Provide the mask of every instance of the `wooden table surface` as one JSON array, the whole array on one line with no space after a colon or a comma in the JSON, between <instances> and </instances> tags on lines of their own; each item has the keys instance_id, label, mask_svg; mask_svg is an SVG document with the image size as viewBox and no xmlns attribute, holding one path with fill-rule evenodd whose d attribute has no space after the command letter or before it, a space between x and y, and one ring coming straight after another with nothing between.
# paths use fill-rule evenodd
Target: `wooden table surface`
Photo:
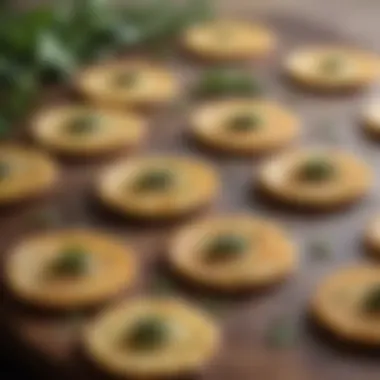
<instances>
[{"instance_id":1,"label":"wooden table surface","mask_svg":"<svg viewBox=\"0 0 380 380\"><path fill-rule=\"evenodd\" d=\"M150 142L145 151L167 152L199 156L212 162L219 170L224 183L216 208L225 211L250 211L275 218L287 227L300 247L301 261L298 273L289 281L263 294L237 299L228 299L186 291L178 287L169 291L189 298L215 314L226 334L226 344L214 363L200 377L205 380L255 380L378 380L380 376L380 364L378 352L370 353L343 346L317 329L307 319L307 307L309 298L318 283L325 275L349 263L369 260L360 245L360 236L365 224L379 207L380 168L374 190L364 201L348 210L330 215L304 215L270 205L251 193L250 183L256 163L249 159L241 160L216 157L196 149L185 139L186 122L185 117L173 109L153 116ZM380 12L380 3L375 0L337 0L325 1L299 0L233 1L219 0L222 11L254 19L263 19L278 33L281 43L277 53L269 62L245 66L261 79L270 96L293 108L303 120L303 135L298 145L306 146L313 143L336 145L352 150L365 159L375 168L380 158L380 146L367 140L360 132L357 117L363 103L376 93L376 88L354 96L335 98L325 98L299 92L289 87L279 75L281 58L293 47L314 42L344 42L380 51L380 26L378 19ZM141 293L148 293L161 270L157 266L161 252L156 248L163 245L169 232L176 229L178 225L143 228L113 217L103 212L91 199L91 184L103 163L62 165L64 181L52 198L0 213L0 251L6 252L7 247L38 228L34 225L34 214L42 210L59 215L59 226L78 225L99 226L119 234L134 243L145 269L145 274L134 291ZM79 314L60 317L38 313L21 306L5 294L1 298L0 318L2 330L10 345L16 348L21 360L32 362L49 377L84 380L93 379L93 373L78 353L80 329L92 315ZM284 316L294 321L299 334L296 345L285 349L275 349L267 345L264 335L271 321ZM315 262L307 253L307 241L321 235L331 244L332 256L328 261ZM203 67L175 58L167 63L176 71L196 74ZM318 125L331 123L334 136L333 141L318 133Z\"/></svg>"}]
</instances>

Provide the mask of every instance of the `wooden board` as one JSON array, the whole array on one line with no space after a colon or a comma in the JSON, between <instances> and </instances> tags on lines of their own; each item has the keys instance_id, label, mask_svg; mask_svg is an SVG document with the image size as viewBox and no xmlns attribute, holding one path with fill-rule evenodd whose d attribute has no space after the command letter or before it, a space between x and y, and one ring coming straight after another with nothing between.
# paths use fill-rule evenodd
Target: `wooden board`
<instances>
[{"instance_id":1,"label":"wooden board","mask_svg":"<svg viewBox=\"0 0 380 380\"><path fill-rule=\"evenodd\" d=\"M348 263L367 260L359 243L363 226L378 208L380 200L375 191L380 183L380 171L374 191L363 201L348 210L330 215L306 215L278 208L263 201L250 191L252 175L258 162L248 159L237 159L216 157L198 149L186 139L187 122L183 111L177 106L153 116L149 142L144 149L148 152L166 152L197 156L210 161L218 168L223 181L223 188L215 209L222 211L248 211L273 217L289 229L300 247L301 265L295 277L283 284L263 294L237 299L223 298L182 289L179 285L171 286L167 291L190 299L214 313L225 331L225 345L213 364L200 377L205 380L257 379L262 380L378 380L380 376L379 354L354 350L336 342L310 324L307 317L308 300L316 285L323 276ZM270 96L293 108L303 119L303 134L298 144L304 146L317 143L341 146L356 152L375 168L379 158L380 148L368 140L361 134L357 119L362 104L372 92L348 97L324 98L298 92L287 85L279 73L281 57L294 46L314 42L346 42L375 48L380 28L373 14L380 14L380 7L368 3L365 14L354 0L334 0L324 5L319 1L293 2L268 1L267 7L242 0L222 1L224 12L227 8L246 17L264 19L281 37L281 46L273 59L257 65L248 64L247 68L259 77ZM148 227L137 226L104 212L91 198L92 181L104 163L62 164L63 182L53 197L0 213L0 249L4 258L7 247L25 235L42 229L35 216L46 211L56 218L55 226L96 226L115 232L133 243L146 270L134 291L143 295L157 288L157 281L169 281L159 265L167 236L180 225ZM88 380L102 377L89 367L80 352L80 329L94 313L59 316L38 313L18 304L5 293L1 297L1 331L9 344L9 348L14 347L21 360L28 360L48 378ZM294 321L299 332L298 342L291 348L275 349L268 346L265 337L269 324L279 316L285 316ZM312 259L307 250L307 241L321 235L330 243L332 255L331 259L319 262ZM167 63L190 80L203 67L175 57ZM333 136L328 137L317 128L327 124L331 125ZM352 12L362 11L356 25ZM56 99L50 97L49 103L63 97L59 92ZM359 35L356 40L350 35Z\"/></svg>"}]
</instances>

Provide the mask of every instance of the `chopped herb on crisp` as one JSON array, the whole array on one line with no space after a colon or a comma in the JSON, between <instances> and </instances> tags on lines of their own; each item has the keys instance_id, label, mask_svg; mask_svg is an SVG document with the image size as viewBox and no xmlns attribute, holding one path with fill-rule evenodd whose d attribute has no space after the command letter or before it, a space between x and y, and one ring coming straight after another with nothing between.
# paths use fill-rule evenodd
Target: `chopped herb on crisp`
<instances>
[{"instance_id":1,"label":"chopped herb on crisp","mask_svg":"<svg viewBox=\"0 0 380 380\"><path fill-rule=\"evenodd\" d=\"M314 182L318 182L328 180L334 176L335 172L335 168L330 161L322 157L314 157L305 161L301 166L298 171L298 175L299 179L306 181Z\"/></svg>"},{"instance_id":2,"label":"chopped herb on crisp","mask_svg":"<svg viewBox=\"0 0 380 380\"><path fill-rule=\"evenodd\" d=\"M173 173L165 169L154 169L156 170L151 170L140 175L137 179L135 183L135 190L143 192L158 191L164 191L168 189L173 185L174 181Z\"/></svg>"},{"instance_id":3,"label":"chopped herb on crisp","mask_svg":"<svg viewBox=\"0 0 380 380\"><path fill-rule=\"evenodd\" d=\"M259 127L261 123L261 118L256 114L252 113L250 113L245 114L235 115L228 120L228 126L230 130L238 132L245 132L255 130Z\"/></svg>"},{"instance_id":4,"label":"chopped herb on crisp","mask_svg":"<svg viewBox=\"0 0 380 380\"><path fill-rule=\"evenodd\" d=\"M158 316L149 316L144 318L143 318L136 322L135 326L133 326L131 331L127 334L126 341L127 344L134 349L139 350L153 350L162 347L167 342L170 337L171 333L171 328L165 320Z\"/></svg>"},{"instance_id":5,"label":"chopped herb on crisp","mask_svg":"<svg viewBox=\"0 0 380 380\"><path fill-rule=\"evenodd\" d=\"M62 252L53 264L53 272L59 275L81 275L87 272L89 268L90 262L89 257L86 251L80 247L69 247L62 251Z\"/></svg>"},{"instance_id":6,"label":"chopped herb on crisp","mask_svg":"<svg viewBox=\"0 0 380 380\"><path fill-rule=\"evenodd\" d=\"M380 284L374 286L370 289L369 290L364 299L363 306L364 311L368 314L373 314L380 315Z\"/></svg>"},{"instance_id":7,"label":"chopped herb on crisp","mask_svg":"<svg viewBox=\"0 0 380 380\"><path fill-rule=\"evenodd\" d=\"M204 259L209 263L215 263L227 261L235 258L240 256L245 250L247 246L247 241L242 237L237 235L227 234L223 234L225 235L218 236L213 239L207 244L205 248Z\"/></svg>"},{"instance_id":8,"label":"chopped herb on crisp","mask_svg":"<svg viewBox=\"0 0 380 380\"><path fill-rule=\"evenodd\" d=\"M131 71L127 71L125 72L117 73L117 74L114 78L113 76L113 81L114 85L118 87L129 88L135 86L137 83L139 78L139 74L137 72Z\"/></svg>"},{"instance_id":9,"label":"chopped herb on crisp","mask_svg":"<svg viewBox=\"0 0 380 380\"><path fill-rule=\"evenodd\" d=\"M341 57L337 56L328 56L323 59L320 65L320 70L324 73L333 75L339 72L342 67L343 63L343 61Z\"/></svg>"},{"instance_id":10,"label":"chopped herb on crisp","mask_svg":"<svg viewBox=\"0 0 380 380\"><path fill-rule=\"evenodd\" d=\"M97 127L99 120L100 119L96 116L98 115L90 114L86 114L88 115L80 115L75 117L67 123L67 131L71 134L76 135L80 135L87 134L91 132Z\"/></svg>"}]
</instances>

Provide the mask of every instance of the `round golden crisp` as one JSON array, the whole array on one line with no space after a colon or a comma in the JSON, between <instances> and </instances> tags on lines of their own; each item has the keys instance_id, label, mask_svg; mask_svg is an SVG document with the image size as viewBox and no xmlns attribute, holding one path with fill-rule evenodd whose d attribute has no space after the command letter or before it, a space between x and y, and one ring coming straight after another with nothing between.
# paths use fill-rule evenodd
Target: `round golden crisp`
<instances>
[{"instance_id":1,"label":"round golden crisp","mask_svg":"<svg viewBox=\"0 0 380 380\"><path fill-rule=\"evenodd\" d=\"M312 312L318 323L329 330L337 336L351 342L368 345L380 345L380 324L379 313L377 309L379 300L377 291L380 291L380 266L361 265L343 269L327 278L318 288L312 300L311 304Z\"/></svg>"},{"instance_id":2,"label":"round golden crisp","mask_svg":"<svg viewBox=\"0 0 380 380\"><path fill-rule=\"evenodd\" d=\"M179 94L179 90L177 81L173 74L165 68L155 65L152 63L140 61L123 61L125 62L111 63L97 66L89 68L80 74L77 79L77 88L91 101L96 105L123 108L129 107L144 108L160 105L171 101Z\"/></svg>"},{"instance_id":3,"label":"round golden crisp","mask_svg":"<svg viewBox=\"0 0 380 380\"><path fill-rule=\"evenodd\" d=\"M42 195L52 188L56 182L58 175L58 170L54 162L45 154L34 149L15 145L2 145L0 148L0 205L8 205L13 203L22 201Z\"/></svg>"},{"instance_id":4,"label":"round golden crisp","mask_svg":"<svg viewBox=\"0 0 380 380\"><path fill-rule=\"evenodd\" d=\"M189 157L152 155L154 156L138 157L133 159L123 160L107 168L101 175L97 188L98 194L102 202L118 212L134 217L148 220L155 219L178 217L196 211L212 202L216 196L219 188L219 181L216 173L213 168L206 163ZM154 188L158 184L159 188Z\"/></svg>"},{"instance_id":5,"label":"round golden crisp","mask_svg":"<svg viewBox=\"0 0 380 380\"><path fill-rule=\"evenodd\" d=\"M378 216L372 220L366 228L365 232L364 233L364 242L366 246L374 257L376 257L380 258L380 217Z\"/></svg>"},{"instance_id":6,"label":"round golden crisp","mask_svg":"<svg viewBox=\"0 0 380 380\"><path fill-rule=\"evenodd\" d=\"M136 276L136 266L132 250L117 239L106 234L96 231L80 229L72 229L42 234L25 239L11 250L5 267L6 281L10 289L16 296L30 304L40 307L61 310L68 310L92 306L106 301L115 296L125 288L130 286Z\"/></svg>"},{"instance_id":7,"label":"round golden crisp","mask_svg":"<svg viewBox=\"0 0 380 380\"><path fill-rule=\"evenodd\" d=\"M377 79L380 73L380 59L374 54L353 48L349 48L336 46L312 46L297 50L290 55L285 62L285 69L288 75L297 83L316 90L329 91L335 91L354 90L369 85Z\"/></svg>"},{"instance_id":8,"label":"round golden crisp","mask_svg":"<svg viewBox=\"0 0 380 380\"><path fill-rule=\"evenodd\" d=\"M370 190L373 180L372 171L367 164L352 154L338 149L309 148L281 154L265 163L259 168L258 179L260 188L271 197L290 205L319 210L328 209L349 204L361 198ZM322 171L326 165L331 173L330 178L312 180L304 178L302 174L311 163L315 166L312 162L317 163L317 174L318 176L318 163L322 164Z\"/></svg>"},{"instance_id":9,"label":"round golden crisp","mask_svg":"<svg viewBox=\"0 0 380 380\"><path fill-rule=\"evenodd\" d=\"M100 110L82 106L61 106L40 112L36 117L32 125L32 133L34 138L42 145L52 151L62 154L72 156L92 156L109 153L125 149L131 149L139 145L145 136L145 123L139 116L129 113L124 113L113 111Z\"/></svg>"},{"instance_id":10,"label":"round golden crisp","mask_svg":"<svg viewBox=\"0 0 380 380\"><path fill-rule=\"evenodd\" d=\"M241 154L263 154L283 147L295 140L299 131L299 122L293 114L275 103L268 100L252 100L234 99L208 103L202 106L192 114L191 121L194 135L201 143L212 148L228 153Z\"/></svg>"},{"instance_id":11,"label":"round golden crisp","mask_svg":"<svg viewBox=\"0 0 380 380\"><path fill-rule=\"evenodd\" d=\"M243 60L253 58L261 58L266 56L274 50L276 42L273 33L265 27L260 25L244 21L232 20L214 20L193 26L186 30L182 39L182 43L185 49L190 53L203 59L218 61L231 60Z\"/></svg>"},{"instance_id":12,"label":"round golden crisp","mask_svg":"<svg viewBox=\"0 0 380 380\"><path fill-rule=\"evenodd\" d=\"M211 218L194 224L185 228L176 235L171 242L169 249L169 262L171 266L178 275L196 284L222 291L242 291L270 285L282 280L291 274L297 266L297 256L294 244L281 227L270 221L245 215L233 215Z\"/></svg>"},{"instance_id":13,"label":"round golden crisp","mask_svg":"<svg viewBox=\"0 0 380 380\"><path fill-rule=\"evenodd\" d=\"M380 102L376 101L367 106L367 107L364 111L362 117L363 125L364 129L368 134L377 139L380 139Z\"/></svg>"},{"instance_id":14,"label":"round golden crisp","mask_svg":"<svg viewBox=\"0 0 380 380\"><path fill-rule=\"evenodd\" d=\"M90 358L108 373L127 378L146 379L179 376L195 372L201 369L212 359L220 345L221 335L218 328L211 319L200 311L181 301L170 298L135 298L115 307L95 319L85 332L84 337L85 348ZM159 345L146 347L138 347L130 342L132 335L141 324L141 321L153 320L165 327L165 340L161 341ZM151 335L147 338L152 339Z\"/></svg>"}]
</instances>

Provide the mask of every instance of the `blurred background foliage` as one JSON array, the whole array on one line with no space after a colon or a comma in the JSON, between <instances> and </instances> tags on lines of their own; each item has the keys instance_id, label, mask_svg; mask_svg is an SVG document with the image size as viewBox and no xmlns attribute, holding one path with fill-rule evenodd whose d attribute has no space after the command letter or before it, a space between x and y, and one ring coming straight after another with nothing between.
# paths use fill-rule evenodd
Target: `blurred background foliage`
<instances>
[{"instance_id":1,"label":"blurred background foliage","mask_svg":"<svg viewBox=\"0 0 380 380\"><path fill-rule=\"evenodd\" d=\"M23 12L12 9L12 0L0 0L0 48L2 53L0 59L0 86L1 90L0 113L0 137L5 137L10 131L13 123L22 118L42 84L67 81L80 65L111 56L130 49L148 47L157 51L161 50L186 27L190 24L211 17L213 13L209 0L190 0L179 2L170 0L130 1L118 6L111 6L109 0L67 0L37 7Z\"/></svg>"}]
</instances>

